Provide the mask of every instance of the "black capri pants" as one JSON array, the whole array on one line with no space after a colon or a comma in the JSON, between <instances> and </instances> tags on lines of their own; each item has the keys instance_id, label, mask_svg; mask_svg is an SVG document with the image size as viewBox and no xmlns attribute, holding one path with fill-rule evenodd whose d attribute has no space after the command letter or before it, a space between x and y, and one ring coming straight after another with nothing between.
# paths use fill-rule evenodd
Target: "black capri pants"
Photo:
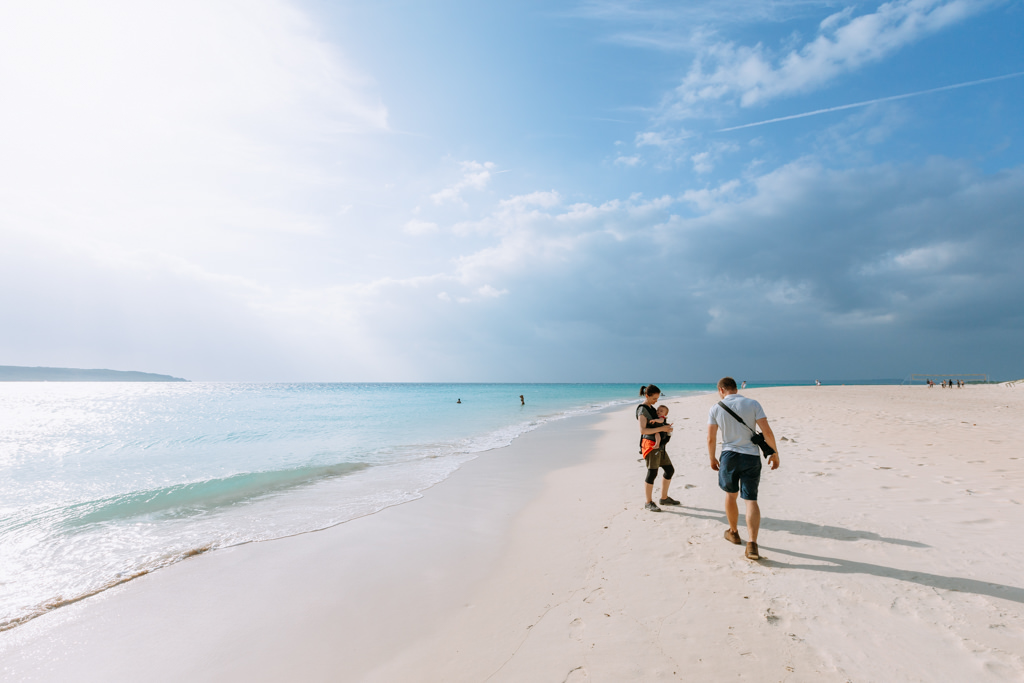
<instances>
[{"instance_id":1,"label":"black capri pants","mask_svg":"<svg viewBox=\"0 0 1024 683\"><path fill-rule=\"evenodd\" d=\"M645 480L646 484L653 484L657 476L659 467L663 470L663 476L665 480L671 480L674 474L674 467L667 453L662 449L656 449L648 453L646 460L648 468L647 474Z\"/></svg>"}]
</instances>

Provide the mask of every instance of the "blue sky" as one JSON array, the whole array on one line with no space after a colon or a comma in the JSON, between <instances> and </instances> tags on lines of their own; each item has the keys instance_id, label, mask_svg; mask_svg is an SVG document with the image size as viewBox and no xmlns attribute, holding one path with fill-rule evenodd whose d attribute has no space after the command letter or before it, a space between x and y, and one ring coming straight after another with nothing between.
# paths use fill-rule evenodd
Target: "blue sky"
<instances>
[{"instance_id":1,"label":"blue sky","mask_svg":"<svg viewBox=\"0 0 1024 683\"><path fill-rule=\"evenodd\" d=\"M340 2L279 0L79 3L42 1L0 9L0 315L0 364L139 369L210 380L437 381L709 381L725 374L761 379L902 377L910 373L986 372L1004 378L1024 377L1024 3L971 0L915 0L884 3L781 2ZM864 102L872 104L751 126L766 121Z\"/></svg>"}]
</instances>

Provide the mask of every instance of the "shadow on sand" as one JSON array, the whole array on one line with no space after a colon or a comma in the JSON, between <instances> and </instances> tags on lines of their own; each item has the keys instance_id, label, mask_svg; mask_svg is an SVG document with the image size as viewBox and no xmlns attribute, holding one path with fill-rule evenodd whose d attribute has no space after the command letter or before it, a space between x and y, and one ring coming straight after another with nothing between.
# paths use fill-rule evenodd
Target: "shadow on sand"
<instances>
[{"instance_id":1,"label":"shadow on sand","mask_svg":"<svg viewBox=\"0 0 1024 683\"><path fill-rule=\"evenodd\" d=\"M776 548L771 548L761 545L762 549L797 558L830 564L802 564L788 563L765 559L761 561L764 566L783 569L798 569L838 574L866 574L899 580L944 590L988 596L1008 600L1019 603L1024 603L1024 588L1003 585L965 578L949 577L922 572L902 570L874 564L813 555Z\"/></svg>"},{"instance_id":2,"label":"shadow on sand","mask_svg":"<svg viewBox=\"0 0 1024 683\"><path fill-rule=\"evenodd\" d=\"M929 548L929 545L914 541L885 537L873 532L849 529L838 527L791 520L778 519L762 516L761 523L761 530L781 531L798 535L818 537L844 541L869 540L917 548ZM726 517L723 512L717 510L685 506L680 506L684 509L697 511L711 514L701 515L686 513L676 513L694 517L718 521L727 525ZM744 517L741 511L740 518L741 526L745 524ZM739 508L743 509L742 500Z\"/></svg>"},{"instance_id":3,"label":"shadow on sand","mask_svg":"<svg viewBox=\"0 0 1024 683\"><path fill-rule=\"evenodd\" d=\"M943 576L924 572L903 570L874 564L808 554L762 545L760 549L824 564L803 564L789 563L763 558L760 562L763 566L784 569L796 569L836 574L865 574L899 580L944 590L988 596L1024 604L1024 588L999 584L964 578ZM865 539L918 548L930 548L925 544L906 540L883 537L876 533L788 520L782 520L762 517L761 528L803 535L846 541ZM728 524L724 513L711 509L683 506L680 508L663 508L676 514ZM740 518L741 529L746 524L742 512Z\"/></svg>"}]
</instances>

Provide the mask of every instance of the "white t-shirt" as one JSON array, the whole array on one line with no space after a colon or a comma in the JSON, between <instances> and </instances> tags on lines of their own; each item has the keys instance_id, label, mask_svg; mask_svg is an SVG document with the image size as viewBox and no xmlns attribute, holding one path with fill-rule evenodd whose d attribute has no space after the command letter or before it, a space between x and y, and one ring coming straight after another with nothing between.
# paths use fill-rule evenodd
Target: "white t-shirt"
<instances>
[{"instance_id":1,"label":"white t-shirt","mask_svg":"<svg viewBox=\"0 0 1024 683\"><path fill-rule=\"evenodd\" d=\"M751 431L723 409L716 403L709 409L708 420L708 425L719 425L722 441L722 452L729 451L754 455L760 455L760 450L751 440ZM758 401L744 397L738 394L729 394L722 400L731 410L741 417L751 428L756 430L756 420L766 418L765 414L761 405Z\"/></svg>"}]
</instances>

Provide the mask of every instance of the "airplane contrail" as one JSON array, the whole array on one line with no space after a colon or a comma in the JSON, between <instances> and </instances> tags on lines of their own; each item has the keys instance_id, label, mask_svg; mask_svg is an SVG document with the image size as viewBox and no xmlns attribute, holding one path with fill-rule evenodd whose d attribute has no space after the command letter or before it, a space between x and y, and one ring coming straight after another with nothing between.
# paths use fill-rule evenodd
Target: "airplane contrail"
<instances>
[{"instance_id":1,"label":"airplane contrail","mask_svg":"<svg viewBox=\"0 0 1024 683\"><path fill-rule=\"evenodd\" d=\"M1017 72L1009 74L956 84L938 87L910 93L885 97L827 108L740 125L717 130L718 133L732 131L827 113L865 106L883 102L905 99L932 93L950 90L1024 76L1024 72Z\"/></svg>"}]
</instances>

